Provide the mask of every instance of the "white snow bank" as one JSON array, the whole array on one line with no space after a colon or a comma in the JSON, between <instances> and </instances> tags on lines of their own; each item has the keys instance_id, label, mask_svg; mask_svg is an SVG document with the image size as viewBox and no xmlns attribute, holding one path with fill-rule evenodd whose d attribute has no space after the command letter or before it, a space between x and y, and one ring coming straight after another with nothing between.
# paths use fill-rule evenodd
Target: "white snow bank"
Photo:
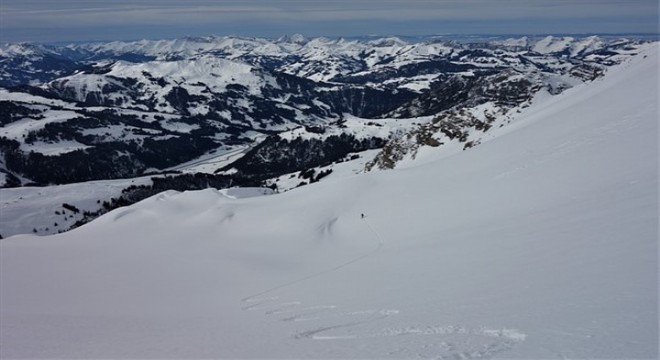
<instances>
[{"instance_id":1,"label":"white snow bank","mask_svg":"<svg viewBox=\"0 0 660 360\"><path fill-rule=\"evenodd\" d=\"M269 188L232 188L220 190L220 193L226 197L232 199L241 199L269 195L275 194L273 190Z\"/></svg>"},{"instance_id":2,"label":"white snow bank","mask_svg":"<svg viewBox=\"0 0 660 360\"><path fill-rule=\"evenodd\" d=\"M61 141L54 143L50 143L39 141L29 144L25 143L21 144L21 150L25 152L29 152L31 151L43 154L49 156L58 155L84 149L91 147L73 140L67 140L65 141Z\"/></svg>"}]
</instances>

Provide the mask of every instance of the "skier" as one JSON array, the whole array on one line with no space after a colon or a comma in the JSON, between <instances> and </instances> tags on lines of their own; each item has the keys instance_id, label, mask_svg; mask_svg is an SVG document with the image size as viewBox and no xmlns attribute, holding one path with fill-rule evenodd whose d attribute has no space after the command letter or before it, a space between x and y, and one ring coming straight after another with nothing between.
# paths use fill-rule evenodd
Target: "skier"
<instances>
[{"instance_id":1,"label":"skier","mask_svg":"<svg viewBox=\"0 0 660 360\"><path fill-rule=\"evenodd\" d=\"M366 218L365 217L364 213L362 213L361 216L362 219Z\"/></svg>"}]
</instances>

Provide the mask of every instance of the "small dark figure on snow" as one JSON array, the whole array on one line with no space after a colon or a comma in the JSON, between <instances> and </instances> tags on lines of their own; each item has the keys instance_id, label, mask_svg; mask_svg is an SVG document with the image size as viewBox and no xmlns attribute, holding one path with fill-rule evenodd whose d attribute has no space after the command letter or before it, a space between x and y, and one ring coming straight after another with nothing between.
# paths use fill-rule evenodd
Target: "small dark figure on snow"
<instances>
[{"instance_id":1,"label":"small dark figure on snow","mask_svg":"<svg viewBox=\"0 0 660 360\"><path fill-rule=\"evenodd\" d=\"M364 213L362 213L361 216L362 219L366 218L365 217Z\"/></svg>"}]
</instances>

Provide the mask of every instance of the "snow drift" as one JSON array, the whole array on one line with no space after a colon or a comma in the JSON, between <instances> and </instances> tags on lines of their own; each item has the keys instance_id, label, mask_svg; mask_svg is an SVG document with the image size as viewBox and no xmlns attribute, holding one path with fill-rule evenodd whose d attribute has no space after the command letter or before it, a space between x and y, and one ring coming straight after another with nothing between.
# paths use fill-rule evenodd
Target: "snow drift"
<instances>
[{"instance_id":1,"label":"snow drift","mask_svg":"<svg viewBox=\"0 0 660 360\"><path fill-rule=\"evenodd\" d=\"M532 105L507 131L476 148L434 161L428 152L422 165L326 181L282 194L241 198L211 189L197 192L167 192L127 208L118 209L73 232L48 237L16 236L0 241L0 356L5 357L72 357L355 358L517 358L650 358L658 355L658 286L657 265L658 221L658 46L654 45L629 62L609 71L605 78Z\"/></svg>"}]
</instances>

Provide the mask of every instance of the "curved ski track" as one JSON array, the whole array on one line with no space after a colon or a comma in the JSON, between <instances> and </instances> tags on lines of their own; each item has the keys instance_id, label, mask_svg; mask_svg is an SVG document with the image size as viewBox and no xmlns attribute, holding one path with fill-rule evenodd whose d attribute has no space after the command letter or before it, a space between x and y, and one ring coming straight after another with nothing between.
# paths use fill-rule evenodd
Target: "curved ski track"
<instances>
[{"instance_id":1,"label":"curved ski track","mask_svg":"<svg viewBox=\"0 0 660 360\"><path fill-rule=\"evenodd\" d=\"M342 311L337 305L316 305L306 306L300 301L281 301L279 296L264 296L277 290L297 284L341 269L378 253L384 245L384 240L365 217L364 222L373 234L378 243L371 251L325 270L281 284L241 299L243 311L262 311L265 316L276 316L280 322L301 324L301 328L294 331L292 337L297 340L328 341L366 341L391 337L408 339L394 349L376 356L429 358L440 359L479 359L490 358L510 350L526 339L527 335L515 329L482 327L466 327L458 325L413 325L402 327L386 327L376 331L360 330L360 326L380 321L399 314L399 309L371 309L352 311Z\"/></svg>"}]
</instances>

